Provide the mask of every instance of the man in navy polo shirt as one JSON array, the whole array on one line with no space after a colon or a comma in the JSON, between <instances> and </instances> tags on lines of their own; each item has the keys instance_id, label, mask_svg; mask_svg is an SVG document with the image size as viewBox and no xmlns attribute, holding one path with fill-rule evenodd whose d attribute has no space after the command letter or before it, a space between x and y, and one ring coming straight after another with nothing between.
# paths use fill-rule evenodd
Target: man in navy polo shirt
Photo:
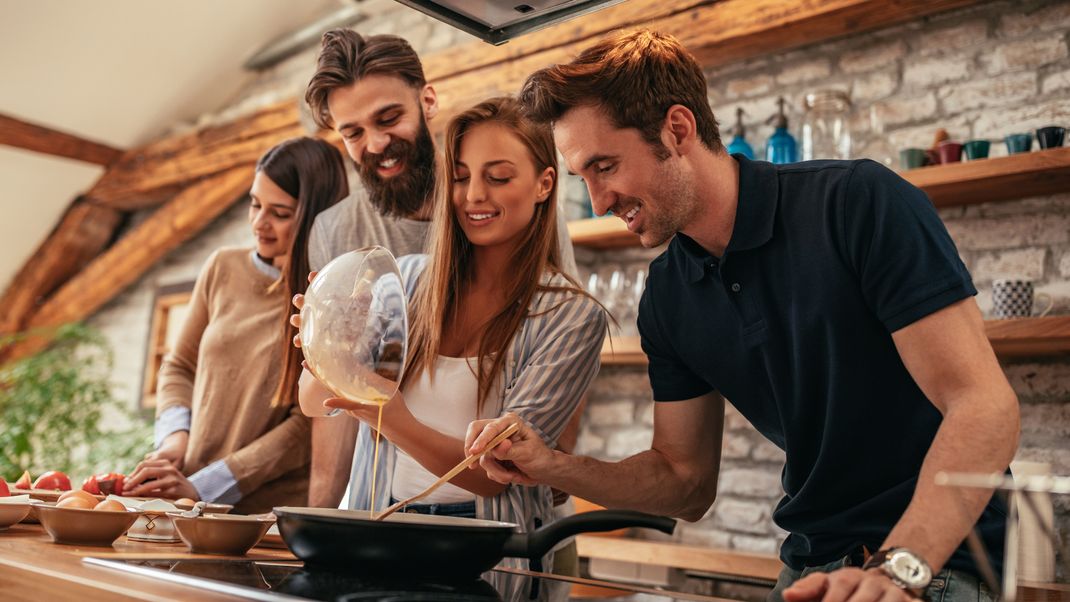
<instances>
[{"instance_id":1,"label":"man in navy polo shirt","mask_svg":"<svg viewBox=\"0 0 1070 602\"><path fill-rule=\"evenodd\" d=\"M764 435L787 453L782 482L786 494L772 516L789 534L780 551L785 567L772 598L791 602L822 599L830 602L908 599L925 591L944 600L976 600L992 593L977 580L980 570L961 543L975 525L997 568L1002 556L1004 509L990 491L936 486L933 478L939 472L1004 472L1018 447L1018 403L987 341L971 278L925 194L879 164L869 161L816 161L780 167L727 154L720 140L700 67L675 39L646 30L606 39L572 61L531 75L521 95L535 118L553 122L557 144L570 169L585 178L596 212L619 215L647 248L673 241L652 264L639 312L639 327L656 404L652 449L615 463L552 452L528 426L481 462L499 482L545 483L609 507L630 508L698 520L715 499L726 398ZM466 446L477 452L515 416L472 424Z\"/></svg>"}]
</instances>

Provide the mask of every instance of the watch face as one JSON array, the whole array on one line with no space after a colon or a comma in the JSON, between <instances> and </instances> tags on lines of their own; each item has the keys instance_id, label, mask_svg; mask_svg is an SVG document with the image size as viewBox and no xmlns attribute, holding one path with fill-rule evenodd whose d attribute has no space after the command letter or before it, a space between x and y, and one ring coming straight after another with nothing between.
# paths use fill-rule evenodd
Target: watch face
<instances>
[{"instance_id":1,"label":"watch face","mask_svg":"<svg viewBox=\"0 0 1070 602\"><path fill-rule=\"evenodd\" d=\"M931 580L931 570L926 563L908 551L894 551L886 561L886 565L892 574L909 588L913 589L927 587Z\"/></svg>"}]
</instances>

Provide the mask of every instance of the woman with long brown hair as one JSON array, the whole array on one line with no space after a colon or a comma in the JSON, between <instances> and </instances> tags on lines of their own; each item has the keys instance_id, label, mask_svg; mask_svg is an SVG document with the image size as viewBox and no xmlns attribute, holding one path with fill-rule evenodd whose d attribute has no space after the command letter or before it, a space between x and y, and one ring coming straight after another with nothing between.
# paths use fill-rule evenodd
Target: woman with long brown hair
<instances>
[{"instance_id":1,"label":"woman with long brown hair","mask_svg":"<svg viewBox=\"0 0 1070 602\"><path fill-rule=\"evenodd\" d=\"M436 200L429 254L402 257L399 262L410 298L410 337L405 372L399 394L383 407L381 434L388 443L380 450L375 509L420 491L463 459L464 430L474 417L496 417L510 411L539 431L552 446L564 429L597 369L607 320L603 308L562 271L557 243L556 220L557 165L551 130L527 120L514 98L496 98L480 103L451 120L446 132L444 184ZM510 521L529 531L554 519L550 488L507 486L490 480L482 471L466 471L409 511ZM370 502L376 408L333 398L324 405L343 409L362 422L351 477L348 507L370 508Z\"/></svg>"},{"instance_id":2,"label":"woman with long brown hair","mask_svg":"<svg viewBox=\"0 0 1070 602\"><path fill-rule=\"evenodd\" d=\"M287 140L268 151L258 162L250 194L249 219L256 241L255 248L225 248L212 253L195 282L188 315L174 349L166 356L160 371L157 400L156 447L126 480L124 493L235 504L241 512L265 512L277 505L303 505L307 501L310 424L295 402L301 365L299 351L289 344L295 331L288 322L290 298L306 289L308 233L317 214L349 194L342 154L325 141L306 137Z\"/></svg>"}]
</instances>

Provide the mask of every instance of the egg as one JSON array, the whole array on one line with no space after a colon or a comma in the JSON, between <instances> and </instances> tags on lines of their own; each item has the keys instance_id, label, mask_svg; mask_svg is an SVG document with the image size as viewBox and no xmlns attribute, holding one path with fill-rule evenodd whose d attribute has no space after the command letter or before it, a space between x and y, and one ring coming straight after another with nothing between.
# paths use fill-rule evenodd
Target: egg
<instances>
[{"instance_id":1,"label":"egg","mask_svg":"<svg viewBox=\"0 0 1070 602\"><path fill-rule=\"evenodd\" d=\"M189 498L180 498L174 501L175 506L187 506L192 507L196 502Z\"/></svg>"},{"instance_id":2,"label":"egg","mask_svg":"<svg viewBox=\"0 0 1070 602\"><path fill-rule=\"evenodd\" d=\"M59 496L58 501L62 501L74 497L78 497L86 500L95 505L97 502L97 498L91 494L81 489L65 491L64 493Z\"/></svg>"},{"instance_id":3,"label":"egg","mask_svg":"<svg viewBox=\"0 0 1070 602\"><path fill-rule=\"evenodd\" d=\"M61 501L56 504L57 507L80 509L92 509L95 505L95 500L88 500L80 496L72 496Z\"/></svg>"},{"instance_id":4,"label":"egg","mask_svg":"<svg viewBox=\"0 0 1070 602\"><path fill-rule=\"evenodd\" d=\"M113 500L103 500L92 509L96 510L120 512L125 512L126 510L125 506L120 502Z\"/></svg>"}]
</instances>

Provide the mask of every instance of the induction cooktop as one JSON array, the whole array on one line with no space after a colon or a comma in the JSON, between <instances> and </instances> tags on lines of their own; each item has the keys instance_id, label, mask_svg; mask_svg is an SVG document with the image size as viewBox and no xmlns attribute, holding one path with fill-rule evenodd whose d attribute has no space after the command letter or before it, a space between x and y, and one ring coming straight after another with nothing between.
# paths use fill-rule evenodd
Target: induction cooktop
<instances>
[{"instance_id":1,"label":"induction cooktop","mask_svg":"<svg viewBox=\"0 0 1070 602\"><path fill-rule=\"evenodd\" d=\"M496 569L484 573L480 579L455 583L430 583L417 581L381 580L339 571L304 567L300 561L282 561L211 559L126 559L84 558L85 564L132 573L156 579L253 600L276 602L286 600L307 600L329 602L379 601L384 602L442 602L525 601L564 602L568 600L571 584L576 581L595 582L507 569ZM632 599L653 602L676 600L710 600L705 597L599 582L604 586L621 587L639 592L635 598L614 598L618 600Z\"/></svg>"}]
</instances>

